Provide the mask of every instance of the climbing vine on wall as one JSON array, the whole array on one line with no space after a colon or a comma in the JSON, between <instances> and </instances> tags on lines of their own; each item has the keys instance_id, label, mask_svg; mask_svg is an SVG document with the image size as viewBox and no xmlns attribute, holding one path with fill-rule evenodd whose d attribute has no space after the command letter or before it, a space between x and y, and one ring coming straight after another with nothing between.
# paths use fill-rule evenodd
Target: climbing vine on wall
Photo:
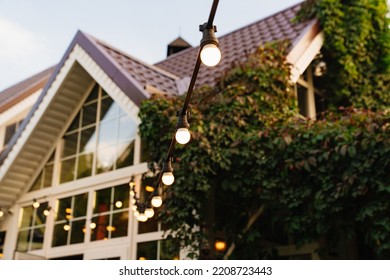
<instances>
[{"instance_id":1,"label":"climbing vine on wall","mask_svg":"<svg viewBox=\"0 0 390 280\"><path fill-rule=\"evenodd\" d=\"M348 56L342 49L334 48L335 54L327 54L328 71L324 78L334 82L331 87L323 87L330 96L329 100L335 109L324 113L317 121L310 121L298 116L293 86L289 80L289 66L285 61L286 50L283 43L263 46L242 65L233 69L213 88L206 87L196 90L190 103L192 141L184 147L177 146L174 156L175 184L165 189L165 198L160 217L165 226L175 233L171 236L178 246L185 247L196 257L205 238L213 239L222 236L227 242L230 251L212 257L242 259L276 257L272 247L289 240L299 245L322 240L323 256L343 238L358 239L371 258L390 258L390 176L390 136L389 113L386 109L389 85L385 83L386 61L375 56L348 60L355 65L346 66ZM150 161L160 162L164 157L176 123L176 113L183 101L181 97L153 96L141 104L140 116L141 120L140 131ZM316 14L321 12L322 20L341 9L339 3L349 1L333 1L327 0L315 5ZM336 37L334 45L346 28L344 22L344 28L334 33ZM377 48L379 53L384 54L388 51L385 46ZM379 45L383 37L377 35L374 39ZM355 20L359 22L366 17L358 14ZM362 77L362 66L368 77ZM342 79L335 82L337 72ZM371 72L378 76L375 83ZM363 6L363 1L352 2ZM383 6L377 0L378 10ZM347 19L340 16L339 21L343 22ZM335 65L329 64L331 56Z\"/></svg>"}]
</instances>

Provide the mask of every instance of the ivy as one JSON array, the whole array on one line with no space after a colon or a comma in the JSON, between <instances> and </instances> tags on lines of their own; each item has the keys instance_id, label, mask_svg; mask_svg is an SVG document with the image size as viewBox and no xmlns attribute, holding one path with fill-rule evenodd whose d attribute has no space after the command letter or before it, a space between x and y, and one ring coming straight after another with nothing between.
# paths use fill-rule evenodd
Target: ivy
<instances>
[{"instance_id":1,"label":"ivy","mask_svg":"<svg viewBox=\"0 0 390 280\"><path fill-rule=\"evenodd\" d=\"M239 259L253 259L276 257L272 246L291 240L298 245L321 240L323 257L343 237L359 236L374 258L390 258L390 177L387 172L390 168L390 113L386 110L389 85L382 78L388 69L375 64L381 59L375 55L355 59L354 50L341 43L345 38L346 27L345 20L352 20L351 12L337 1L324 0L316 4L313 10L317 16L320 12L323 22L327 17L334 17L335 38L333 43L326 43L334 46L333 60L328 60L328 71L324 78L334 82L326 89L335 110L327 111L315 121L306 120L298 116L297 102L290 79L290 67L285 60L286 48L284 43L267 45L261 48L243 64L233 69L214 88L206 87L194 91L190 105L191 117L189 121L192 138L188 145L176 147L173 164L176 180L174 185L166 188L163 208L160 213L160 218L166 227L173 231L171 237L180 247L189 249L192 257L197 257L205 238L212 240L222 234L232 250L228 257ZM141 120L140 131L150 161L160 162L165 155L176 124L176 111L182 106L182 97L164 97L156 95L141 103L140 116ZM357 13L355 20L363 25L368 12ZM334 60L336 72L329 71L329 63ZM373 41L376 37L381 43L381 36L368 35ZM370 6L369 10L381 11L381 3L375 9ZM340 81L334 81L336 73L343 77ZM355 5L367 5L362 1L354 1ZM373 77L370 72L377 74L377 80L373 83ZM362 66L368 75L361 77ZM386 48L377 46L383 55ZM224 257L216 253L215 258Z\"/></svg>"},{"instance_id":2,"label":"ivy","mask_svg":"<svg viewBox=\"0 0 390 280\"><path fill-rule=\"evenodd\" d=\"M387 1L383 0L309 0L300 13L299 20L304 20L315 17L319 20L325 38L325 42L322 51L323 59L327 66L327 75L318 81L331 105L353 106L374 109L384 109L389 108L390 104L389 86L390 82L390 19L386 16L388 12Z\"/></svg>"}]
</instances>

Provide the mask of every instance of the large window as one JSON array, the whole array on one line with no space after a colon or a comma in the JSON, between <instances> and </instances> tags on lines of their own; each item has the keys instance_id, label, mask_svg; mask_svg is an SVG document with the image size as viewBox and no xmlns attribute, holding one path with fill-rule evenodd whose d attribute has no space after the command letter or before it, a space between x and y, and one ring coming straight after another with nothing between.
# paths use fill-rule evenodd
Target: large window
<instances>
[{"instance_id":1,"label":"large window","mask_svg":"<svg viewBox=\"0 0 390 280\"><path fill-rule=\"evenodd\" d=\"M39 207L35 208L32 206L24 207L21 212L21 217L20 221L18 238L16 250L22 252L41 249L43 248L44 235L46 226L46 217L43 212L48 206L48 202L44 203L41 203Z\"/></svg>"},{"instance_id":2,"label":"large window","mask_svg":"<svg viewBox=\"0 0 390 280\"><path fill-rule=\"evenodd\" d=\"M55 223L54 227L52 245L53 247L73 244L80 243L84 242L86 219L87 208L88 194L81 194L79 195L65 198L58 200L55 209Z\"/></svg>"},{"instance_id":3,"label":"large window","mask_svg":"<svg viewBox=\"0 0 390 280\"><path fill-rule=\"evenodd\" d=\"M60 183L66 182L113 170L133 164L134 148L137 126L134 120L130 117L97 85L96 85L67 131L64 136L63 141L63 147L61 155L61 162Z\"/></svg>"},{"instance_id":4,"label":"large window","mask_svg":"<svg viewBox=\"0 0 390 280\"><path fill-rule=\"evenodd\" d=\"M91 241L100 240L104 240L118 237L127 236L129 216L129 187L126 183L125 185L121 185L96 191L94 194L93 207L93 214L90 226L91 230Z\"/></svg>"},{"instance_id":5,"label":"large window","mask_svg":"<svg viewBox=\"0 0 390 280\"><path fill-rule=\"evenodd\" d=\"M106 172L133 165L134 161L134 146L137 130L137 124L133 118L127 115L111 97L97 84L92 90L87 99L65 133L61 142L61 146L58 151L54 151L52 155L37 177L30 189L30 191L38 190L55 185L68 182ZM56 180L53 181L55 170L60 170ZM56 162L56 153L58 153L59 158Z\"/></svg>"}]
</instances>

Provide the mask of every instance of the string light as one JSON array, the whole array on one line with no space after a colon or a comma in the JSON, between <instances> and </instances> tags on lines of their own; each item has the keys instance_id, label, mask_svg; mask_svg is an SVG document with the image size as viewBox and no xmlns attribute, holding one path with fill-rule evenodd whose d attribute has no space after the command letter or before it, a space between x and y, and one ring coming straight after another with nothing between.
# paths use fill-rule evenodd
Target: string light
<instances>
[{"instance_id":1,"label":"string light","mask_svg":"<svg viewBox=\"0 0 390 280\"><path fill-rule=\"evenodd\" d=\"M45 216L49 216L50 214L50 210L52 209L49 205L43 212L43 213Z\"/></svg>"},{"instance_id":2,"label":"string light","mask_svg":"<svg viewBox=\"0 0 390 280\"><path fill-rule=\"evenodd\" d=\"M172 164L173 158L173 153L176 143L185 145L191 140L191 134L189 130L190 126L188 120L189 115L188 108L190 99L194 88L198 73L200 69L201 63L211 67L217 65L221 59L221 53L219 49L219 43L215 35L217 30L213 23L219 0L214 0L207 23L201 24L199 29L203 35L200 44L199 52L196 61L191 78L182 109L177 114L178 120L175 128L175 132L171 140L167 155L162 163L162 167L157 178L152 195L147 198L145 202L141 203L140 199L136 195L134 178L132 177L129 183L130 188L130 196L131 208L138 221L143 222L154 216L155 212L153 208L157 208L161 206L163 202L160 190L162 184L169 186L173 184L175 180Z\"/></svg>"},{"instance_id":3,"label":"string light","mask_svg":"<svg viewBox=\"0 0 390 280\"><path fill-rule=\"evenodd\" d=\"M40 203L35 199L33 199L33 205L32 203L33 208L37 209L38 207L39 209Z\"/></svg>"}]
</instances>

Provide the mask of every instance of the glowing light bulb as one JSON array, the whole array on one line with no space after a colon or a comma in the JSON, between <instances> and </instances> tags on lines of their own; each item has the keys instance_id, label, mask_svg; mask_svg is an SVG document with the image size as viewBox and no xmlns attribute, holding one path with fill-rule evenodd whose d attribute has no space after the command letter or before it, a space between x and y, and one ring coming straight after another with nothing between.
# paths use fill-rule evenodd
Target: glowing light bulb
<instances>
[{"instance_id":1,"label":"glowing light bulb","mask_svg":"<svg viewBox=\"0 0 390 280\"><path fill-rule=\"evenodd\" d=\"M154 216L154 212L153 208L146 208L145 210L145 214L147 218L152 218Z\"/></svg>"},{"instance_id":2,"label":"glowing light bulb","mask_svg":"<svg viewBox=\"0 0 390 280\"><path fill-rule=\"evenodd\" d=\"M180 144L186 144L190 141L191 135L188 129L189 128L181 128L177 129L175 136L176 141Z\"/></svg>"},{"instance_id":3,"label":"glowing light bulb","mask_svg":"<svg viewBox=\"0 0 390 280\"><path fill-rule=\"evenodd\" d=\"M145 222L149 219L148 218L145 214L146 213L139 213L138 217L137 215L137 220L140 222Z\"/></svg>"},{"instance_id":4,"label":"glowing light bulb","mask_svg":"<svg viewBox=\"0 0 390 280\"><path fill-rule=\"evenodd\" d=\"M89 225L91 229L95 229L96 227L96 223L95 222L91 222L93 223L89 223L91 224Z\"/></svg>"},{"instance_id":5,"label":"glowing light bulb","mask_svg":"<svg viewBox=\"0 0 390 280\"><path fill-rule=\"evenodd\" d=\"M157 208L161 206L162 204L162 197L160 196L154 196L151 201L152 206Z\"/></svg>"},{"instance_id":6,"label":"glowing light bulb","mask_svg":"<svg viewBox=\"0 0 390 280\"><path fill-rule=\"evenodd\" d=\"M0 212L0 218L4 216L4 213L1 209Z\"/></svg>"},{"instance_id":7,"label":"glowing light bulb","mask_svg":"<svg viewBox=\"0 0 390 280\"><path fill-rule=\"evenodd\" d=\"M226 248L226 243L223 241L216 241L214 245L214 246L216 250L216 251L221 252L223 252Z\"/></svg>"},{"instance_id":8,"label":"glowing light bulb","mask_svg":"<svg viewBox=\"0 0 390 280\"><path fill-rule=\"evenodd\" d=\"M41 205L40 204L39 202L35 200L33 203L33 207L35 208L37 208Z\"/></svg>"},{"instance_id":9,"label":"glowing light bulb","mask_svg":"<svg viewBox=\"0 0 390 280\"><path fill-rule=\"evenodd\" d=\"M115 204L115 205L117 208L121 208L123 205L124 204L120 201L117 201Z\"/></svg>"},{"instance_id":10,"label":"glowing light bulb","mask_svg":"<svg viewBox=\"0 0 390 280\"><path fill-rule=\"evenodd\" d=\"M49 216L50 215L50 211L47 209L46 208L43 212L43 213L45 216Z\"/></svg>"},{"instance_id":11,"label":"glowing light bulb","mask_svg":"<svg viewBox=\"0 0 390 280\"><path fill-rule=\"evenodd\" d=\"M221 59L221 53L219 49L215 44L211 43L210 44L206 44L202 49L201 54L201 59L204 65L211 67L217 65Z\"/></svg>"},{"instance_id":12,"label":"glowing light bulb","mask_svg":"<svg viewBox=\"0 0 390 280\"><path fill-rule=\"evenodd\" d=\"M162 182L166 185L168 186L173 184L174 180L174 176L172 172L165 172L162 176Z\"/></svg>"},{"instance_id":13,"label":"glowing light bulb","mask_svg":"<svg viewBox=\"0 0 390 280\"><path fill-rule=\"evenodd\" d=\"M70 229L70 225L69 224L65 224L63 227L63 228L65 231L69 231Z\"/></svg>"}]
</instances>

